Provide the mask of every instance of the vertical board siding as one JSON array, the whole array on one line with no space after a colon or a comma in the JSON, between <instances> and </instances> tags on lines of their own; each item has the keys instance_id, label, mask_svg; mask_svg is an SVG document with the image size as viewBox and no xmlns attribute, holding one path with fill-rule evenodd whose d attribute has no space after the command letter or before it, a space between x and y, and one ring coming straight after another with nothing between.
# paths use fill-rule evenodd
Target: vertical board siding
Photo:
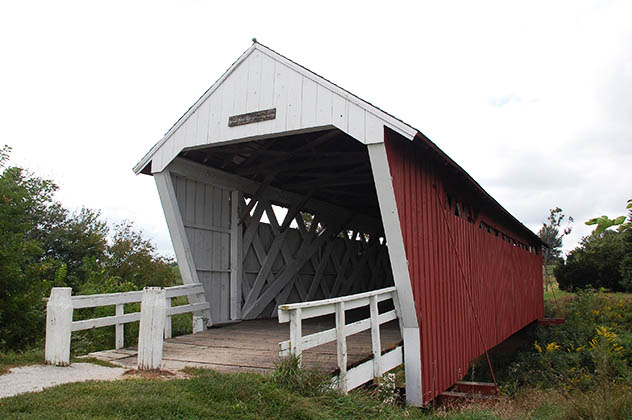
<instances>
[{"instance_id":1,"label":"vertical board siding","mask_svg":"<svg viewBox=\"0 0 632 420\"><path fill-rule=\"evenodd\" d=\"M214 322L230 320L230 191L180 176L172 175L175 192L193 257L199 280L204 286L206 298L210 304L211 315Z\"/></svg>"},{"instance_id":2,"label":"vertical board siding","mask_svg":"<svg viewBox=\"0 0 632 420\"><path fill-rule=\"evenodd\" d=\"M436 163L417 141L410 141L387 129L385 141L406 251L416 308L421 319L420 325L423 404L428 402L462 378L467 372L470 362L531 322L543 316L543 299L541 281L541 257L505 240L481 227L481 222L493 226L518 241L529 245L527 239L495 221L493 216L479 209L477 218L471 222L454 214L454 208L448 208L447 194L460 194L449 185L460 185L446 182L446 170ZM464 203L475 208L475 203Z\"/></svg>"}]
</instances>

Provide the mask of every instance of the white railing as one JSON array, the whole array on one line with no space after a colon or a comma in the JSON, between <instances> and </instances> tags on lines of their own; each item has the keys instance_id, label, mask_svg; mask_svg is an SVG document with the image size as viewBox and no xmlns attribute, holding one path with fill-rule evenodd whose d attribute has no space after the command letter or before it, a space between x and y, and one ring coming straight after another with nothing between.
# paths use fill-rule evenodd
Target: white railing
<instances>
[{"instance_id":1,"label":"white railing","mask_svg":"<svg viewBox=\"0 0 632 420\"><path fill-rule=\"evenodd\" d=\"M336 341L337 345L337 361L339 370L338 385L345 393L377 377L403 363L403 350L401 346L382 354L380 335L380 325L398 318L399 308L395 286L383 289L347 296L329 299L292 304L280 305L278 309L279 323L290 322L290 340L279 342L280 356L296 355L300 362L303 351L326 343ZM373 359L347 370L347 336L371 329L371 338ZM335 328L303 336L302 331L302 320L327 315L335 313ZM347 324L345 320L345 311L369 305L370 313L369 318ZM379 314L378 302L393 299L395 309Z\"/></svg>"},{"instance_id":2,"label":"white railing","mask_svg":"<svg viewBox=\"0 0 632 420\"><path fill-rule=\"evenodd\" d=\"M201 283L163 288L146 288L142 291L138 291L92 295L71 296L71 287L53 288L47 304L47 313L45 355L46 363L57 365L68 365L70 354L70 337L72 332L115 325L115 349L124 348L124 324L132 322L140 321L139 336L139 367L152 369L160 367L155 360L159 352L162 356L162 338L171 338L171 317L176 314L209 311L209 303L204 299L200 302L171 307L171 299L182 296L203 296L204 290ZM76 321L72 321L74 309L102 307L105 306L115 306L115 315ZM124 313L124 304L141 302L141 312ZM203 317L193 316L193 332L198 332L204 329ZM151 361L148 365L142 355L148 347Z\"/></svg>"}]
</instances>

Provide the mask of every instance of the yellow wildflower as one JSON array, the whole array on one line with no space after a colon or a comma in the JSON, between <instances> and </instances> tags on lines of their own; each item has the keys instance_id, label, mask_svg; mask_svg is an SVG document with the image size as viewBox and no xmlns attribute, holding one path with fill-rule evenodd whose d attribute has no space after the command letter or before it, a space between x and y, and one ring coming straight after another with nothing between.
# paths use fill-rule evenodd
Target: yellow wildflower
<instances>
[{"instance_id":1,"label":"yellow wildflower","mask_svg":"<svg viewBox=\"0 0 632 420\"><path fill-rule=\"evenodd\" d=\"M561 347L556 342L552 342L546 345L546 351L549 352L553 352L559 349Z\"/></svg>"},{"instance_id":2,"label":"yellow wildflower","mask_svg":"<svg viewBox=\"0 0 632 420\"><path fill-rule=\"evenodd\" d=\"M539 352L537 353L542 353L542 348L538 342L536 341L534 344L535 349Z\"/></svg>"}]
</instances>

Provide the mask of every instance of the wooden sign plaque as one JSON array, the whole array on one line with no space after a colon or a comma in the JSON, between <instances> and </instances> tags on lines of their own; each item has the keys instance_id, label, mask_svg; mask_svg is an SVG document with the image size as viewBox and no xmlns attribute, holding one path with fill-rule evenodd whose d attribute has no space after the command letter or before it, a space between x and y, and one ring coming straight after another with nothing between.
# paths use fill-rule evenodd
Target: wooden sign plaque
<instances>
[{"instance_id":1,"label":"wooden sign plaque","mask_svg":"<svg viewBox=\"0 0 632 420\"><path fill-rule=\"evenodd\" d=\"M276 118L276 108L259 111L243 114L231 116L229 117L228 124L229 127L239 126L249 124L263 121L272 120Z\"/></svg>"}]
</instances>

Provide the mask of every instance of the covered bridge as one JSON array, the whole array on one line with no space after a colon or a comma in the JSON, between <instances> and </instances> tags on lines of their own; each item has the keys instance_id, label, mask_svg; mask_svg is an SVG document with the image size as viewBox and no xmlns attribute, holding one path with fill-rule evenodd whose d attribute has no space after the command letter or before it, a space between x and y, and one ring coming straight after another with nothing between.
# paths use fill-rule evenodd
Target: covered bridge
<instances>
[{"instance_id":1,"label":"covered bridge","mask_svg":"<svg viewBox=\"0 0 632 420\"><path fill-rule=\"evenodd\" d=\"M154 176L184 283L202 283L211 311L197 314L198 326L204 327L277 316L279 305L335 298L395 286L393 302L401 330L406 377L407 401L418 406L426 403L466 375L470 361L543 315L540 241L420 131L255 41L212 87L208 89L134 168L135 172Z\"/></svg>"}]
</instances>

